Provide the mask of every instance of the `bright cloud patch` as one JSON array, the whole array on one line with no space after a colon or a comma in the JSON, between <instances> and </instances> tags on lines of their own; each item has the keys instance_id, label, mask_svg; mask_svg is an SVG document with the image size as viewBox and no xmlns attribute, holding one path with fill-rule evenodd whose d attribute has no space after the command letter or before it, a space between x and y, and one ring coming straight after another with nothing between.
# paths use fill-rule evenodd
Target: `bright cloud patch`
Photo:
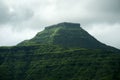
<instances>
[{"instance_id":1,"label":"bright cloud patch","mask_svg":"<svg viewBox=\"0 0 120 80\"><path fill-rule=\"evenodd\" d=\"M30 38L34 37L37 31L35 31L28 29L20 31L13 30L11 27L4 27L0 28L0 46L8 46L15 45L20 42L26 39L30 39Z\"/></svg>"}]
</instances>

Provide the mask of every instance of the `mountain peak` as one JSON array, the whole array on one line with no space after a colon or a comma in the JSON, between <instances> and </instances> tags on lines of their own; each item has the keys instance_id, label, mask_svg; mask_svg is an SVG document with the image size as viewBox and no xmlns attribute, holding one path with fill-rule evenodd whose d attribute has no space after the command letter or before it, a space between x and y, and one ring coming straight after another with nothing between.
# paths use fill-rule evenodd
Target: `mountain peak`
<instances>
[{"instance_id":1,"label":"mountain peak","mask_svg":"<svg viewBox=\"0 0 120 80\"><path fill-rule=\"evenodd\" d=\"M25 45L43 44L57 45L67 47L71 47L69 48L76 47L83 48L98 49L105 49L105 50L107 49L116 50L116 49L106 45L100 42L88 33L88 32L81 28L79 23L72 23L65 22L57 24L50 26L46 27L45 30L44 30L40 32L33 38L29 40L26 40L22 42L19 44L17 44L22 46Z\"/></svg>"},{"instance_id":2,"label":"mountain peak","mask_svg":"<svg viewBox=\"0 0 120 80\"><path fill-rule=\"evenodd\" d=\"M74 25L79 26L81 25L79 23L75 23L67 22L63 22L61 23L56 24L58 25L65 26L73 25L76 26Z\"/></svg>"},{"instance_id":3,"label":"mountain peak","mask_svg":"<svg viewBox=\"0 0 120 80\"><path fill-rule=\"evenodd\" d=\"M51 26L46 27L45 29L58 28L62 28L73 29L77 28L78 30L80 28L80 24L79 23L75 23L65 22L61 22L63 23L59 23Z\"/></svg>"}]
</instances>

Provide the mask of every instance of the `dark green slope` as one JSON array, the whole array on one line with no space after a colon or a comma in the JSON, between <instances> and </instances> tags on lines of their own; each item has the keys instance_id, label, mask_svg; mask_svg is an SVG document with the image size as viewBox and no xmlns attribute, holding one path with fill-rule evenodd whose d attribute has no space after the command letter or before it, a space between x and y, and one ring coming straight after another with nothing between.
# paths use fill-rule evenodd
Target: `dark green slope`
<instances>
[{"instance_id":1,"label":"dark green slope","mask_svg":"<svg viewBox=\"0 0 120 80\"><path fill-rule=\"evenodd\" d=\"M114 48L106 45L102 43L97 40L87 32L80 27L80 24L76 23L69 23L65 22L63 23L58 23L60 24L50 26L45 28L45 30L42 30L44 31L38 33L35 37L29 40L26 40L22 42L19 44L18 44L19 46L26 45L41 44L48 44L57 45L65 47L82 48L97 49L113 50L116 51L118 50Z\"/></svg>"},{"instance_id":2,"label":"dark green slope","mask_svg":"<svg viewBox=\"0 0 120 80\"><path fill-rule=\"evenodd\" d=\"M7 48L4 47L0 48L0 80L120 80L120 53L117 53L110 51L91 49L78 48L76 49L66 48L62 48L58 46L48 45L35 45L33 46L19 46Z\"/></svg>"}]
</instances>

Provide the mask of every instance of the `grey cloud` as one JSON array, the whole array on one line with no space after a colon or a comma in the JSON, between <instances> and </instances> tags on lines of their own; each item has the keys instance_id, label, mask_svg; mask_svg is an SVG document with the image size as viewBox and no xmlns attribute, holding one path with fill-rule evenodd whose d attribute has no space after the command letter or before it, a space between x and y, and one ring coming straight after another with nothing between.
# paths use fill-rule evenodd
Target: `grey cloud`
<instances>
[{"instance_id":1,"label":"grey cloud","mask_svg":"<svg viewBox=\"0 0 120 80\"><path fill-rule=\"evenodd\" d=\"M100 1L95 0L91 0L90 4L94 4L92 5L88 5L88 9L92 10L92 11L96 10L94 11L100 12L104 12L113 13L117 13L117 15L119 11L120 13L120 8L119 10L120 4L120 0L98 0Z\"/></svg>"},{"instance_id":2,"label":"grey cloud","mask_svg":"<svg viewBox=\"0 0 120 80\"><path fill-rule=\"evenodd\" d=\"M116 23L120 21L119 19L120 17L119 15L120 13L119 5L120 7L120 1L118 0L110 1L112 0L68 0L39 0L41 1L30 0L29 2L19 1L14 0L11 2L15 4L11 6L15 6L13 14L12 12L10 16L10 20L8 19L6 19L15 24L18 24L19 22L29 28L41 28L39 26L52 24L61 22L66 21L74 22L78 22L84 25L85 24L102 23L104 22L109 23ZM36 24L39 24L38 27L37 26L35 27ZM30 26L27 24L31 24ZM26 22L23 22L24 21Z\"/></svg>"},{"instance_id":3,"label":"grey cloud","mask_svg":"<svg viewBox=\"0 0 120 80\"><path fill-rule=\"evenodd\" d=\"M19 8L18 7L16 8L12 8L12 12L11 9L11 8L5 4L6 3L1 0L0 3L0 24L5 24L10 23L8 24L15 23L16 24L18 22L22 22L31 18L32 18L33 14L34 15L33 11L26 8L21 8L23 7Z\"/></svg>"},{"instance_id":4,"label":"grey cloud","mask_svg":"<svg viewBox=\"0 0 120 80\"><path fill-rule=\"evenodd\" d=\"M120 4L120 0L111 0L113 1L109 0L75 0L77 1L73 0L68 0L70 1L64 0L59 0L61 1L56 1L55 7L56 7L55 11L56 15L55 17L57 18L61 18L61 22L62 20L80 22L83 24L86 24L101 23L105 22L110 23L115 23L120 21L119 19L120 19L119 13L120 15L120 8L119 10Z\"/></svg>"},{"instance_id":5,"label":"grey cloud","mask_svg":"<svg viewBox=\"0 0 120 80\"><path fill-rule=\"evenodd\" d=\"M0 24L4 24L4 23L8 22L8 21L10 17L8 6L7 8L6 5L2 2L4 1L0 1Z\"/></svg>"},{"instance_id":6,"label":"grey cloud","mask_svg":"<svg viewBox=\"0 0 120 80\"><path fill-rule=\"evenodd\" d=\"M38 1L34 0L30 0L29 2L25 1L25 3L23 0L19 1L13 0L11 5L15 7L13 12L10 14L8 14L8 8L5 8L5 6L3 6L4 8L0 10L5 10L0 14L2 15L1 20L5 21L5 20L9 21L8 20L15 24L19 23L17 22L27 21L27 24L29 20L30 24L31 24L32 20L33 22L39 20L41 21L37 21L36 24L34 22L33 25L39 24L37 23L45 24L49 24L58 23L64 21L79 22L83 24L87 24L100 23L104 22L111 23L115 23L120 21L119 18L120 18L119 13L120 15L120 8L119 10L120 4L120 0L113 0L115 1L107 0L68 0L42 0ZM5 1L10 1L8 0L7 0ZM3 5L3 3L0 4ZM23 24L26 25L26 23ZM10 21L9 19L10 17Z\"/></svg>"},{"instance_id":7,"label":"grey cloud","mask_svg":"<svg viewBox=\"0 0 120 80\"><path fill-rule=\"evenodd\" d=\"M119 10L120 4L120 0L113 0L115 1L111 0L113 1L109 0L98 0L100 1L94 0L90 0L88 5L86 5L87 11L88 12L88 16L89 16L87 20L86 18L86 21L89 20L93 21L93 23L100 22L98 23L102 22L106 23L104 22L111 23L119 23L120 21L120 14L119 16L120 12L120 8Z\"/></svg>"},{"instance_id":8,"label":"grey cloud","mask_svg":"<svg viewBox=\"0 0 120 80\"><path fill-rule=\"evenodd\" d=\"M28 20L32 18L34 14L33 14L32 10L27 9L23 8L19 9L20 8L16 9L11 13L11 17L10 22L17 23L15 22L20 22Z\"/></svg>"}]
</instances>

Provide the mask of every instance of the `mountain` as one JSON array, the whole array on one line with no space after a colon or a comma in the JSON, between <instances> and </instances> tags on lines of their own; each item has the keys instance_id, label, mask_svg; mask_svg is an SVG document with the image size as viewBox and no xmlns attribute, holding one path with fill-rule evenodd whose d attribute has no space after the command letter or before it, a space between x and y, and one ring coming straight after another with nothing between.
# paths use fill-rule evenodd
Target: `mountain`
<instances>
[{"instance_id":1,"label":"mountain","mask_svg":"<svg viewBox=\"0 0 120 80\"><path fill-rule=\"evenodd\" d=\"M99 49L112 50L116 50L116 51L118 50L114 48L106 45L102 43L97 40L87 32L83 29L81 28L79 23L72 23L65 22L61 23L44 28L46 29L40 32L33 38L29 40L26 40L22 42L19 44L18 44L19 46L26 45L41 44L48 44L57 45L65 47L85 48L94 49Z\"/></svg>"},{"instance_id":2,"label":"mountain","mask_svg":"<svg viewBox=\"0 0 120 80\"><path fill-rule=\"evenodd\" d=\"M87 32L80 27L80 24L76 23L67 23L66 22L58 24L47 27L43 31L38 33L35 37L29 40L26 40L22 42L15 46L7 47L0 47L0 80L120 80L120 51L117 49L106 45L102 43L97 40Z\"/></svg>"}]
</instances>

